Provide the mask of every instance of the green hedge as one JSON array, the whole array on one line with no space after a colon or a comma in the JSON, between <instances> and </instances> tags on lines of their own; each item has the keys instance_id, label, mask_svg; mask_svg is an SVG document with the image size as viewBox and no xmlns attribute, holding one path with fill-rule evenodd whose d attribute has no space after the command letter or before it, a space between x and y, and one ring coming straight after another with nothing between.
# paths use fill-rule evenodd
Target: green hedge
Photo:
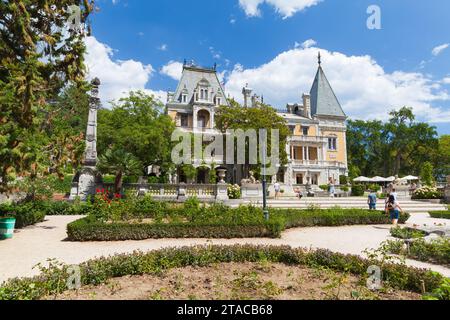
<instances>
[{"instance_id":1,"label":"green hedge","mask_svg":"<svg viewBox=\"0 0 450 320\"><path fill-rule=\"evenodd\" d=\"M68 240L73 241L102 241L141 240L155 238L250 238L261 237L276 238L281 236L281 232L289 228L300 227L326 226L386 224L390 223L388 217L380 211L374 211L355 209L301 210L286 209L288 210L274 209L270 211L270 221L265 221L260 209L253 207L241 207L236 209L220 206L213 206L209 208L194 209L191 213L189 208L180 208L178 214L184 214L189 218L189 222L182 222L175 220L175 222L135 223L119 221L105 222L99 220L92 216L72 222L67 227ZM408 213L401 216L400 223L404 223L409 217Z\"/></svg>"},{"instance_id":2,"label":"green hedge","mask_svg":"<svg viewBox=\"0 0 450 320\"><path fill-rule=\"evenodd\" d=\"M362 185L353 185L352 187L352 191L351 195L357 197L364 196L365 192L365 187Z\"/></svg>"},{"instance_id":3,"label":"green hedge","mask_svg":"<svg viewBox=\"0 0 450 320\"><path fill-rule=\"evenodd\" d=\"M448 211L435 211L429 212L430 216L433 218L446 219L450 219L450 210L446 210Z\"/></svg>"},{"instance_id":4,"label":"green hedge","mask_svg":"<svg viewBox=\"0 0 450 320\"><path fill-rule=\"evenodd\" d=\"M148 274L159 274L166 270L191 266L203 267L218 263L266 262L281 263L293 266L324 267L339 271L345 271L366 278L368 267L374 265L382 265L377 261L370 261L357 256L340 254L325 250L312 251L304 249L294 249L287 246L277 247L244 245L246 246L212 246L173 248L144 253L138 252L91 260L80 265L81 277L81 284L85 286L90 285L100 285L112 278ZM15 279L3 284L0 288L0 300L12 300L37 299L49 296L53 296L66 291L66 280L69 276L68 265L53 264L47 269L41 270L42 274L33 278ZM420 293L424 285L427 291L431 292L437 289L443 281L443 277L436 273L395 264L385 264L382 269L383 283L400 290L408 290Z\"/></svg>"},{"instance_id":5,"label":"green hedge","mask_svg":"<svg viewBox=\"0 0 450 320\"><path fill-rule=\"evenodd\" d=\"M22 204L17 205L9 204L0 204L0 216L7 216L16 218L15 228L19 229L44 221L46 214L46 210L41 202L30 202Z\"/></svg>"},{"instance_id":6,"label":"green hedge","mask_svg":"<svg viewBox=\"0 0 450 320\"><path fill-rule=\"evenodd\" d=\"M283 228L282 223L278 222L239 224L229 224L229 225L218 223L214 224L210 223L172 223L168 224L160 223L129 223L121 222L105 223L97 221L93 221L89 218L83 218L72 223L67 226L68 239L71 241L111 241L138 240L168 238L224 238L228 239L235 238L249 238L262 237L275 238L279 237Z\"/></svg>"}]
</instances>

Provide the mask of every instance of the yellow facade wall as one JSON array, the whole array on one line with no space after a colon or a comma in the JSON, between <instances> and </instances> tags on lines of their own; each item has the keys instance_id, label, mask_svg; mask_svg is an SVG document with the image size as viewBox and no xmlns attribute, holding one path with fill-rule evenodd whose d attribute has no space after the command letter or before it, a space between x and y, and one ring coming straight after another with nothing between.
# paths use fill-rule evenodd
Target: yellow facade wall
<instances>
[{"instance_id":1,"label":"yellow facade wall","mask_svg":"<svg viewBox=\"0 0 450 320\"><path fill-rule=\"evenodd\" d=\"M331 151L327 149L326 157L326 161L337 161L342 163L346 163L347 159L346 158L346 133L344 132L324 131L323 134L324 137L335 136L337 137L337 150L335 151Z\"/></svg>"},{"instance_id":2,"label":"yellow facade wall","mask_svg":"<svg viewBox=\"0 0 450 320\"><path fill-rule=\"evenodd\" d=\"M309 126L308 136L317 136L317 126L315 125L311 126ZM296 125L294 133L294 136L303 136L302 127L304 126L300 125Z\"/></svg>"}]
</instances>

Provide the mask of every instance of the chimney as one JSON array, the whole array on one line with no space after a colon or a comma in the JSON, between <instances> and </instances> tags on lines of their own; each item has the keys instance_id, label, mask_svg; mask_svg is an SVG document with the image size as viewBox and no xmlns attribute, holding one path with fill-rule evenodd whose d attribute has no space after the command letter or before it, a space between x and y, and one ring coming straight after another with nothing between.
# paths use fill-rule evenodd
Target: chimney
<instances>
[{"instance_id":1,"label":"chimney","mask_svg":"<svg viewBox=\"0 0 450 320\"><path fill-rule=\"evenodd\" d=\"M308 94L303 94L302 98L303 98L304 116L307 118L311 118L311 102L310 95Z\"/></svg>"},{"instance_id":2,"label":"chimney","mask_svg":"<svg viewBox=\"0 0 450 320\"><path fill-rule=\"evenodd\" d=\"M243 88L242 93L244 96L244 107L246 108L250 107L251 103L251 99L252 89L248 88L248 84L245 85L247 86Z\"/></svg>"},{"instance_id":3,"label":"chimney","mask_svg":"<svg viewBox=\"0 0 450 320\"><path fill-rule=\"evenodd\" d=\"M261 99L258 95L254 94L252 97L252 107L255 108L259 107L261 103Z\"/></svg>"}]
</instances>

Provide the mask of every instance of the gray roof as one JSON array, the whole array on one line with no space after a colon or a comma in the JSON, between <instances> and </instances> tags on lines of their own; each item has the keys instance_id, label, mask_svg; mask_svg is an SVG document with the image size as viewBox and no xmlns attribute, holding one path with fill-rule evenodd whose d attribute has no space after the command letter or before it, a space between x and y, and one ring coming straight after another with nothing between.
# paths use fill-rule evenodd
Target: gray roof
<instances>
[{"instance_id":1,"label":"gray roof","mask_svg":"<svg viewBox=\"0 0 450 320\"><path fill-rule=\"evenodd\" d=\"M321 66L319 66L310 94L311 98L311 114L314 115L321 116L346 117L346 115L343 110Z\"/></svg>"},{"instance_id":2,"label":"gray roof","mask_svg":"<svg viewBox=\"0 0 450 320\"><path fill-rule=\"evenodd\" d=\"M183 73L173 97L174 101L168 101L171 102L181 102L181 93L187 93L187 103L192 103L193 99L194 91L197 87L199 83L213 88L214 94L226 98L223 102L228 104L224 91L221 84L219 80L215 69L203 68L195 66L191 66L185 65L183 68Z\"/></svg>"}]
</instances>

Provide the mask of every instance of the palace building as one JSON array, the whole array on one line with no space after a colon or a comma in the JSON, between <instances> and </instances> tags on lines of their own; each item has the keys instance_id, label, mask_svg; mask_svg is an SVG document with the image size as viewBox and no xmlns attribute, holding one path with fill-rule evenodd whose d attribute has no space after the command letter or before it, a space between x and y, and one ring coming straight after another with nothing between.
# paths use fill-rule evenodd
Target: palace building
<instances>
[{"instance_id":1,"label":"palace building","mask_svg":"<svg viewBox=\"0 0 450 320\"><path fill-rule=\"evenodd\" d=\"M279 115L284 118L292 133L287 142L286 149L288 156L288 165L280 168L277 176L272 179L289 186L300 185L311 185L316 186L327 184L330 178L338 182L341 175L348 175L346 136L346 116L323 70L319 53L319 66L309 94L302 94L301 103L295 104L288 104L285 111L278 111ZM166 108L168 114L173 120L178 128L194 133L198 132L213 134L217 132L215 128L215 114L220 105L228 105L228 101L223 88L217 76L216 68L202 68L194 65L185 63L183 67L183 73L175 92L169 92ZM241 167L226 165L214 159L204 159L193 164L197 167L205 163L214 163L217 167L221 166L227 169L227 183L238 183L245 177ZM244 107L257 107L261 101L260 97L254 94L247 85L242 92L244 96ZM200 174L195 183L207 183L205 175ZM180 171L176 178L177 182L187 182Z\"/></svg>"}]
</instances>

